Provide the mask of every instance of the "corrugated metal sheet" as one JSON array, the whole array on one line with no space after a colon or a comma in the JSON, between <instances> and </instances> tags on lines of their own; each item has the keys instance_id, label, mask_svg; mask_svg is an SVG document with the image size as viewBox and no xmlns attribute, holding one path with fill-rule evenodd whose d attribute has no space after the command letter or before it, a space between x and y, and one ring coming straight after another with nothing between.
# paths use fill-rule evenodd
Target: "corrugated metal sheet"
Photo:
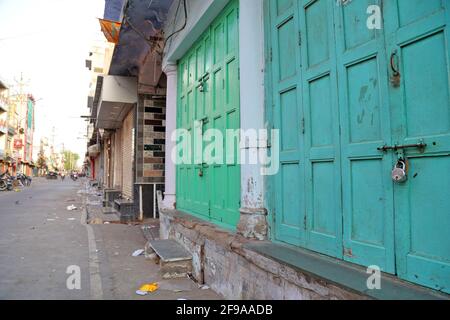
<instances>
[{"instance_id":1,"label":"corrugated metal sheet","mask_svg":"<svg viewBox=\"0 0 450 320\"><path fill-rule=\"evenodd\" d=\"M122 166L123 168L122 161L122 129L117 129L115 134L114 135L114 149L113 153L114 163L114 175L113 184L114 188L118 190L122 190Z\"/></svg>"},{"instance_id":2,"label":"corrugated metal sheet","mask_svg":"<svg viewBox=\"0 0 450 320\"><path fill-rule=\"evenodd\" d=\"M133 198L133 173L134 149L133 145L134 141L133 134L134 136L134 110L131 110L125 118L123 124L122 131L122 153L123 175L122 192L124 197L131 199Z\"/></svg>"},{"instance_id":3,"label":"corrugated metal sheet","mask_svg":"<svg viewBox=\"0 0 450 320\"><path fill-rule=\"evenodd\" d=\"M120 22L121 18L122 10L125 0L105 0L104 19L110 20L113 21Z\"/></svg>"}]
</instances>

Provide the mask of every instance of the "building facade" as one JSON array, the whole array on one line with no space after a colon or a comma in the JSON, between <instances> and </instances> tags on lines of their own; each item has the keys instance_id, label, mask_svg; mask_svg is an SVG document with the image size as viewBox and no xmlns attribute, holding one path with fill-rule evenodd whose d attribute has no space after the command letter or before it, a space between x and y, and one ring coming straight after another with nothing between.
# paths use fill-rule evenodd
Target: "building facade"
<instances>
[{"instance_id":1,"label":"building facade","mask_svg":"<svg viewBox=\"0 0 450 320\"><path fill-rule=\"evenodd\" d=\"M0 81L0 172L2 173L6 171L7 165L6 153L7 147L8 126L7 117L9 108L8 93L8 87Z\"/></svg>"},{"instance_id":2,"label":"building facade","mask_svg":"<svg viewBox=\"0 0 450 320\"><path fill-rule=\"evenodd\" d=\"M33 169L35 165L33 161L33 153L34 117L35 100L32 95L23 93L22 87L19 92L15 94L5 85L0 83L0 153L0 160L2 163L2 172L8 170L12 175L21 172L30 176L33 174Z\"/></svg>"},{"instance_id":3,"label":"building facade","mask_svg":"<svg viewBox=\"0 0 450 320\"><path fill-rule=\"evenodd\" d=\"M156 191L164 189L165 129L165 81L160 81L162 74L160 55L152 51L146 40L132 28L139 28L146 34L154 31L145 21L141 7L131 6L125 1L106 1L105 6L104 20L102 20L102 30L110 41L111 53L104 63L104 73L97 76L95 88L90 99L91 122L88 135L90 139L88 150L90 175L105 191L105 206L119 215L122 221L136 220L157 216ZM118 40L107 32L118 25L120 29L113 32L121 32ZM120 24L123 19L133 20L128 24ZM160 8L160 3L156 1L155 8Z\"/></svg>"},{"instance_id":4,"label":"building facade","mask_svg":"<svg viewBox=\"0 0 450 320\"><path fill-rule=\"evenodd\" d=\"M450 89L449 44L450 4L444 0L420 1L236 0L153 1L150 8L135 1L107 2L108 14L112 12L121 25L119 45L115 47L108 73L97 84L92 106L97 148L90 150L102 157L106 200L133 218L144 217L143 208L148 206L160 214L161 238L175 239L193 254L193 276L228 298L273 299L355 299L448 298L450 291L450 242L446 234L450 226L449 205ZM367 272L382 271L382 290L367 288ZM161 208L156 209L155 190L164 190ZM148 12L158 12L152 26L148 27Z\"/></svg>"},{"instance_id":5,"label":"building facade","mask_svg":"<svg viewBox=\"0 0 450 320\"><path fill-rule=\"evenodd\" d=\"M274 174L260 175L261 164L252 165L232 162L225 165L201 160L187 164L169 163L166 167L165 215L161 221L164 236L179 239L199 260L197 274L230 297L249 295L256 298L287 296L295 297L292 280L275 272L281 285L272 296L259 292L257 287L248 288L251 277L261 276L269 283L274 272L259 273L246 270L247 279L235 279L223 270L222 279L208 269L225 265L238 272L239 266L224 262L225 258L202 256L210 238L199 242L192 241L189 230L180 222L179 211L240 235L269 241L252 249L267 259L287 263L297 256L296 266L301 265L303 250L346 266L376 266L386 274L441 292L450 293L450 242L445 234L450 225L448 212L450 187L444 173L449 171L448 151L450 128L448 45L449 5L447 1L415 2L389 1L382 7L380 1L259 1L192 1L184 1L189 13L188 17L173 3L165 30L167 36L180 29L168 42L164 52L163 67L167 72L167 135L176 128L192 131L199 125L199 131L237 129L270 130L249 146L247 135L240 135L240 156L279 153L278 169ZM400 182L393 181L393 167L407 172L408 180ZM318 290L296 285L298 297L318 294ZM277 250L290 252L285 257L277 256ZM208 148L208 143L200 142L200 150Z\"/></svg>"}]
</instances>

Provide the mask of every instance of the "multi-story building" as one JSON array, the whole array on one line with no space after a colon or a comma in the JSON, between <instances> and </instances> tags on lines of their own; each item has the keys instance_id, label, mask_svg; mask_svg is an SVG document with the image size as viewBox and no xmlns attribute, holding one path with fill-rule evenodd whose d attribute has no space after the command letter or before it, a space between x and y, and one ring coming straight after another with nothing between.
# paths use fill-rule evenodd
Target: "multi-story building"
<instances>
[{"instance_id":1,"label":"multi-story building","mask_svg":"<svg viewBox=\"0 0 450 320\"><path fill-rule=\"evenodd\" d=\"M4 172L8 166L6 157L8 129L7 116L9 108L8 87L4 83L0 81L0 173Z\"/></svg>"}]
</instances>

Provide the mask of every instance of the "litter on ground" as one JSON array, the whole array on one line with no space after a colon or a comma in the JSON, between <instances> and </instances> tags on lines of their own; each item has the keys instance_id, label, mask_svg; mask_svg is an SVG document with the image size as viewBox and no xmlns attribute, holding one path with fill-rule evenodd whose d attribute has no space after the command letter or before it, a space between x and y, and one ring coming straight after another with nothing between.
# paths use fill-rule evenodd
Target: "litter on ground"
<instances>
[{"instance_id":1,"label":"litter on ground","mask_svg":"<svg viewBox=\"0 0 450 320\"><path fill-rule=\"evenodd\" d=\"M143 254L145 250L143 249L139 249L135 251L134 251L132 255L133 257L137 257Z\"/></svg>"},{"instance_id":2,"label":"litter on ground","mask_svg":"<svg viewBox=\"0 0 450 320\"><path fill-rule=\"evenodd\" d=\"M145 284L139 288L140 289L136 291L136 294L143 296L148 295L148 294L156 291L157 289L158 291L159 285L156 283L153 283L149 284Z\"/></svg>"},{"instance_id":3,"label":"litter on ground","mask_svg":"<svg viewBox=\"0 0 450 320\"><path fill-rule=\"evenodd\" d=\"M77 207L73 205L69 206L67 208L68 211L72 211L77 210Z\"/></svg>"}]
</instances>

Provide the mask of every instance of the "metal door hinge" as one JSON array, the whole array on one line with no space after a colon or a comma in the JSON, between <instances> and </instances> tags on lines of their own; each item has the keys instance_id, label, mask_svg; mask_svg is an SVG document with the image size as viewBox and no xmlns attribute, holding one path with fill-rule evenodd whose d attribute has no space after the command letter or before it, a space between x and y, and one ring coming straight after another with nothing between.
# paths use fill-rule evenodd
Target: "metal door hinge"
<instances>
[{"instance_id":1,"label":"metal door hinge","mask_svg":"<svg viewBox=\"0 0 450 320\"><path fill-rule=\"evenodd\" d=\"M301 130L302 134L305 134L305 120L306 119L302 118L301 123Z\"/></svg>"},{"instance_id":2,"label":"metal door hinge","mask_svg":"<svg viewBox=\"0 0 450 320\"><path fill-rule=\"evenodd\" d=\"M273 58L273 51L271 47L269 50L269 61L272 62Z\"/></svg>"},{"instance_id":3,"label":"metal door hinge","mask_svg":"<svg viewBox=\"0 0 450 320\"><path fill-rule=\"evenodd\" d=\"M302 42L302 38L300 30L298 33L298 45L301 46Z\"/></svg>"}]
</instances>

